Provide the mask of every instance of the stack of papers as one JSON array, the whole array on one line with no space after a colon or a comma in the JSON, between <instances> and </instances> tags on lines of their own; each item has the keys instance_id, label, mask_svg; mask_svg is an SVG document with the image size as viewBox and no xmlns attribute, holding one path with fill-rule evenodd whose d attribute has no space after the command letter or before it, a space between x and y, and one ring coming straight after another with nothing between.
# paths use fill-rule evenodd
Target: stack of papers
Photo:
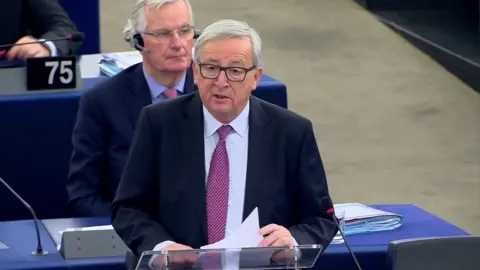
<instances>
[{"instance_id":1,"label":"stack of papers","mask_svg":"<svg viewBox=\"0 0 480 270\"><path fill-rule=\"evenodd\" d=\"M135 64L142 62L141 54L137 51L131 51L127 52L123 52L103 54L101 59L99 63L100 73L106 76L111 77L115 75L121 71Z\"/></svg>"},{"instance_id":2,"label":"stack of papers","mask_svg":"<svg viewBox=\"0 0 480 270\"><path fill-rule=\"evenodd\" d=\"M393 230L403 225L403 216L394 213L383 211L358 203L345 203L343 204L335 204L334 208L336 212L340 209L345 209L345 229L344 234L347 235L360 234L373 232Z\"/></svg>"}]
</instances>

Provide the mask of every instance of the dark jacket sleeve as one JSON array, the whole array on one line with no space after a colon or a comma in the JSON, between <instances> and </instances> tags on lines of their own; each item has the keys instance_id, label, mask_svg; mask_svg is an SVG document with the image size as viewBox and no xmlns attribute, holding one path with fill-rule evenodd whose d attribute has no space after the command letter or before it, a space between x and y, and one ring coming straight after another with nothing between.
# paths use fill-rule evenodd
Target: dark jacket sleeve
<instances>
[{"instance_id":1,"label":"dark jacket sleeve","mask_svg":"<svg viewBox=\"0 0 480 270\"><path fill-rule=\"evenodd\" d=\"M65 37L77 31L76 27L65 11L58 2L57 0L23 0L26 1L23 19L27 20L27 26L30 31L32 36L48 40ZM62 41L53 41L53 42L57 49L59 55L73 55L77 53L82 44L82 41L73 41L66 40Z\"/></svg>"},{"instance_id":2,"label":"dark jacket sleeve","mask_svg":"<svg viewBox=\"0 0 480 270\"><path fill-rule=\"evenodd\" d=\"M105 201L101 196L106 180L104 171L107 166L108 132L109 125L94 95L90 95L92 92L86 92L81 96L79 104L79 109L77 113L77 118L72 135L73 152L70 161L70 169L67 181L67 189L69 197L69 208L72 215L77 217L100 216L110 216L110 202Z\"/></svg>"},{"instance_id":3,"label":"dark jacket sleeve","mask_svg":"<svg viewBox=\"0 0 480 270\"><path fill-rule=\"evenodd\" d=\"M328 209L334 207L329 194L324 168L315 138L312 125L309 120L307 125L304 129L296 162L297 166L297 185L298 195L297 209L300 220L300 224L290 227L289 229L296 241L300 244L321 244L324 250L329 245L337 231L337 228L333 220L333 216L326 213Z\"/></svg>"},{"instance_id":4,"label":"dark jacket sleeve","mask_svg":"<svg viewBox=\"0 0 480 270\"><path fill-rule=\"evenodd\" d=\"M158 141L160 141L159 134L154 133L153 125L149 117L148 108L151 106L147 106L142 111L138 120L126 165L117 190L115 198L112 205L112 225L118 234L135 255L140 256L142 252L152 250L157 244L172 239L167 232L161 223L154 220L158 212L159 184L158 177L158 155L161 151Z\"/></svg>"}]
</instances>

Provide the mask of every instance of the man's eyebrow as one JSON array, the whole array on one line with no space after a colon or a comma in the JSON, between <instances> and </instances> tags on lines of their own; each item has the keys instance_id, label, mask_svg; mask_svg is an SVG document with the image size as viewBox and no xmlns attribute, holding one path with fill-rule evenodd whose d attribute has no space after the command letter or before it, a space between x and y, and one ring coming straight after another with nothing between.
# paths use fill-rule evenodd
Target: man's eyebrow
<instances>
[{"instance_id":1,"label":"man's eyebrow","mask_svg":"<svg viewBox=\"0 0 480 270\"><path fill-rule=\"evenodd\" d=\"M229 62L229 65L233 65L237 64L242 65L245 63L239 60L234 60L231 62Z\"/></svg>"},{"instance_id":2,"label":"man's eyebrow","mask_svg":"<svg viewBox=\"0 0 480 270\"><path fill-rule=\"evenodd\" d=\"M208 58L204 61L202 62L206 62L214 64L218 64L220 62L218 60L210 59L212 58Z\"/></svg>"},{"instance_id":3,"label":"man's eyebrow","mask_svg":"<svg viewBox=\"0 0 480 270\"><path fill-rule=\"evenodd\" d=\"M160 28L152 30L152 32L169 32L173 30L166 28ZM178 29L182 29L190 26L190 24L186 23L184 24L179 27L178 28Z\"/></svg>"}]
</instances>

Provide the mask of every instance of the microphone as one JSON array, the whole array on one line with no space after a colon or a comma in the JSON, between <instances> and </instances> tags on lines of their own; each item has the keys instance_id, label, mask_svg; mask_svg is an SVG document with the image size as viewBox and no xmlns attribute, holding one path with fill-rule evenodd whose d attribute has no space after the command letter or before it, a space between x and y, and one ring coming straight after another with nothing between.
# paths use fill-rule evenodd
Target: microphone
<instances>
[{"instance_id":1,"label":"microphone","mask_svg":"<svg viewBox=\"0 0 480 270\"><path fill-rule=\"evenodd\" d=\"M39 40L31 42L20 43L16 43L10 44L0 45L0 50L5 49L10 49L11 47L23 45L36 44L40 44L44 43L48 41L59 41L64 40L77 41L81 41L83 40L85 36L84 33L80 32L75 32L71 34L70 35L53 39L45 40Z\"/></svg>"},{"instance_id":2,"label":"microphone","mask_svg":"<svg viewBox=\"0 0 480 270\"><path fill-rule=\"evenodd\" d=\"M340 224L339 224L337 219L334 213L334 208L330 208L325 212L329 215L333 215L333 219L336 226L338 230L343 238L349 252L355 263L358 270L362 270L362 269L356 258L356 257L351 249L343 232L340 228Z\"/></svg>"},{"instance_id":3,"label":"microphone","mask_svg":"<svg viewBox=\"0 0 480 270\"><path fill-rule=\"evenodd\" d=\"M143 52L148 53L146 54L151 54L151 50L148 49L140 45L136 39L134 39L134 45L133 43L134 48L135 48L142 51Z\"/></svg>"},{"instance_id":4,"label":"microphone","mask_svg":"<svg viewBox=\"0 0 480 270\"><path fill-rule=\"evenodd\" d=\"M20 195L18 194L0 177L0 183L1 183L19 200L30 212L33 217L36 232L37 240L37 246L36 250L31 253L32 255L39 256L43 256L48 254L48 252L44 250L42 246L41 241L38 224L38 220L36 215L33 209L26 201L22 199Z\"/></svg>"}]
</instances>

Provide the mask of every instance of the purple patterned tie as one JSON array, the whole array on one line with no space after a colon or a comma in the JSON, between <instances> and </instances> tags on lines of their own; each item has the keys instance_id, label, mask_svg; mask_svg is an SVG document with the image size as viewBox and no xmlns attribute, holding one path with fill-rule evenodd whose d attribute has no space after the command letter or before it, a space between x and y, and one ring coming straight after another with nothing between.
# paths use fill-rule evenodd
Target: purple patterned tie
<instances>
[{"instance_id":1,"label":"purple patterned tie","mask_svg":"<svg viewBox=\"0 0 480 270\"><path fill-rule=\"evenodd\" d=\"M169 88L169 89L164 90L163 95L168 99L175 98L177 95L177 89L173 88Z\"/></svg>"},{"instance_id":2,"label":"purple patterned tie","mask_svg":"<svg viewBox=\"0 0 480 270\"><path fill-rule=\"evenodd\" d=\"M229 194L229 166L228 155L226 147L226 138L232 129L230 125L222 125L217 131L219 135L219 140L214 151L211 159L209 173L207 181L206 203L207 207L207 219L208 241L209 244L222 240L225 236L225 230L226 226Z\"/></svg>"}]
</instances>

